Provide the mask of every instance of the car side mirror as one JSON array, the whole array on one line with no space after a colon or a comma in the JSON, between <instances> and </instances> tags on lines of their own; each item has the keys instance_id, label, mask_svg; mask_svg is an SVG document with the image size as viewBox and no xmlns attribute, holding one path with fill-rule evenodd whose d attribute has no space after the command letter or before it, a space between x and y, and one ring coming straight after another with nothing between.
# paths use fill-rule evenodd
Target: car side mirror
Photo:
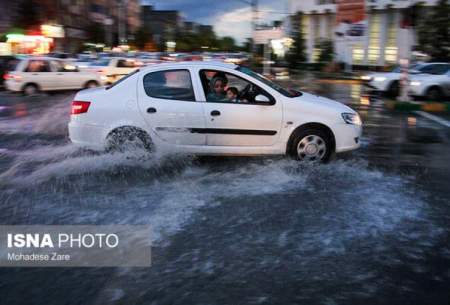
<instances>
[{"instance_id":1,"label":"car side mirror","mask_svg":"<svg viewBox=\"0 0 450 305\"><path fill-rule=\"evenodd\" d=\"M255 102L258 103L269 103L271 102L269 98L266 96L262 94L258 94L255 98Z\"/></svg>"}]
</instances>

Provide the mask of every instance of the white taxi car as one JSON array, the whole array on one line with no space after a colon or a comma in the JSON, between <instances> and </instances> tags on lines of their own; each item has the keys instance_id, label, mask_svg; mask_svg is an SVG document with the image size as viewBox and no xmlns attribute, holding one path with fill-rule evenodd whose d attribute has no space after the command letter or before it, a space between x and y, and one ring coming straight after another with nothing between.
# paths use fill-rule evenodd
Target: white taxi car
<instances>
[{"instance_id":1,"label":"white taxi car","mask_svg":"<svg viewBox=\"0 0 450 305\"><path fill-rule=\"evenodd\" d=\"M362 128L360 117L354 110L336 101L303 92L289 91L245 67L217 62L181 62L149 66L136 71L109 87L97 88L80 91L74 98L69 126L69 135L72 142L87 148L124 150L134 146L165 151L210 155L247 155L288 154L300 159L326 162L332 154L357 149L359 145Z\"/></svg>"},{"instance_id":2,"label":"white taxi car","mask_svg":"<svg viewBox=\"0 0 450 305\"><path fill-rule=\"evenodd\" d=\"M96 87L104 84L104 80L99 74L88 71L81 71L71 63L61 60L49 57L29 57L19 61L12 71L10 71L4 76L6 89L15 92L22 92L26 95L32 95L42 91L72 90L76 89Z\"/></svg>"}]
</instances>

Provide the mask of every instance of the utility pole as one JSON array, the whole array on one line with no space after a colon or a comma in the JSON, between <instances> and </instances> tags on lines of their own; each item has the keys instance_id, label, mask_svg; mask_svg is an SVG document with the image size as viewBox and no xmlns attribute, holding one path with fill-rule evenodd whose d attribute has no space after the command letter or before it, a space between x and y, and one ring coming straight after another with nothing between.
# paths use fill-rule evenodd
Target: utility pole
<instances>
[{"instance_id":1,"label":"utility pole","mask_svg":"<svg viewBox=\"0 0 450 305\"><path fill-rule=\"evenodd\" d=\"M258 0L251 0L252 20L252 34L251 51L252 63L255 64L256 46L255 40L257 28L258 18Z\"/></svg>"},{"instance_id":2,"label":"utility pole","mask_svg":"<svg viewBox=\"0 0 450 305\"><path fill-rule=\"evenodd\" d=\"M121 44L125 44L127 40L126 33L126 20L127 22L126 5L127 1L125 0L120 0L118 3L118 27L119 45Z\"/></svg>"}]
</instances>

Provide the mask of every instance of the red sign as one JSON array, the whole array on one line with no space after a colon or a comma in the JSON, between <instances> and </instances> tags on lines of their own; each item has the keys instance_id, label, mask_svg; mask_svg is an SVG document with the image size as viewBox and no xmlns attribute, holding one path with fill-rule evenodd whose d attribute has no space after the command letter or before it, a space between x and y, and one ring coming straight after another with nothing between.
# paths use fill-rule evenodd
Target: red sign
<instances>
[{"instance_id":1,"label":"red sign","mask_svg":"<svg viewBox=\"0 0 450 305\"><path fill-rule=\"evenodd\" d=\"M364 21L366 17L365 14L365 0L337 0L336 2L337 6L337 10L336 21L337 24L344 23L358 23Z\"/></svg>"}]
</instances>

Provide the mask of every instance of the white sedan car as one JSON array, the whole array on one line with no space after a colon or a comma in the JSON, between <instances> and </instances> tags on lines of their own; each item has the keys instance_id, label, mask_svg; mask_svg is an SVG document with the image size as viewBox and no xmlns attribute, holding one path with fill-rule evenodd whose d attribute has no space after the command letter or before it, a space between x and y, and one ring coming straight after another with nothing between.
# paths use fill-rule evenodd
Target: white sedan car
<instances>
[{"instance_id":1,"label":"white sedan car","mask_svg":"<svg viewBox=\"0 0 450 305\"><path fill-rule=\"evenodd\" d=\"M19 61L15 67L4 76L5 80L5 87L9 90L15 92L22 92L26 95L33 95L40 91L74 90L76 89L96 87L102 85L104 81L99 74L87 71L81 71L71 63L61 60L49 57L29 57Z\"/></svg>"},{"instance_id":2,"label":"white sedan car","mask_svg":"<svg viewBox=\"0 0 450 305\"><path fill-rule=\"evenodd\" d=\"M426 73L421 74L411 75L409 86L409 94L414 97L425 97L430 100L439 101L444 98L450 97L450 64L441 64L436 66L431 69L426 70Z\"/></svg>"},{"instance_id":3,"label":"white sedan car","mask_svg":"<svg viewBox=\"0 0 450 305\"><path fill-rule=\"evenodd\" d=\"M119 57L106 57L90 62L88 66L83 68L83 70L88 70L99 73L105 78L107 84L111 84L130 73L139 68L142 64L142 63L131 58Z\"/></svg>"},{"instance_id":4,"label":"white sedan car","mask_svg":"<svg viewBox=\"0 0 450 305\"><path fill-rule=\"evenodd\" d=\"M400 92L401 67L397 66L390 72L377 72L366 75L361 76L362 81L367 81L367 84L378 92L386 94L392 97L398 96ZM446 63L431 62L433 63L421 63L410 66L410 76L421 73L428 73L434 69L439 69L442 65L446 65Z\"/></svg>"},{"instance_id":5,"label":"white sedan car","mask_svg":"<svg viewBox=\"0 0 450 305\"><path fill-rule=\"evenodd\" d=\"M206 155L267 155L288 154L302 160L325 161L334 153L353 150L359 147L362 128L360 117L354 110L336 101L306 93L286 90L262 76L246 68L235 65L215 62L182 62L161 64L143 68L132 73L109 87L97 88L80 91L74 98L69 126L69 136L73 143L96 150L115 149L122 151L134 146L148 149Z\"/></svg>"}]
</instances>

